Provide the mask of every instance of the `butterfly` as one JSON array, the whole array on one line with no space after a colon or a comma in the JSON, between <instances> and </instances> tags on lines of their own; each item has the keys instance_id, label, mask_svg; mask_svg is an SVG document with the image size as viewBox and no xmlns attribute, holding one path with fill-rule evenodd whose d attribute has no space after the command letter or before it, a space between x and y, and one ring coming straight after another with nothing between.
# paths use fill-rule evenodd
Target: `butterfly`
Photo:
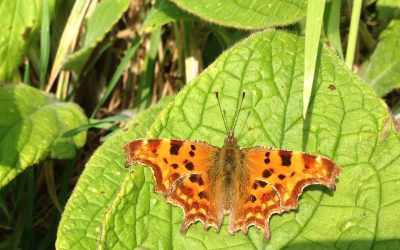
<instances>
[{"instance_id":1,"label":"butterfly","mask_svg":"<svg viewBox=\"0 0 400 250\"><path fill-rule=\"evenodd\" d=\"M224 215L230 214L229 231L232 234L240 230L246 234L251 224L262 230L266 239L270 238L269 220L272 215L285 211L298 208L298 199L306 186L314 184L321 184L334 191L336 179L340 172L339 166L326 157L287 150L276 149L260 146L245 148L240 148L234 135L233 129L227 131L227 136L221 149L206 142L186 140L166 139L136 139L123 147L127 158L126 165L139 164L149 167L153 172L155 180L155 192L167 197L167 202L182 208L184 212L184 219L180 230L184 234L192 223L199 221L203 223L205 228L214 227L219 231ZM226 129L226 123L219 100L218 93L216 93L219 106ZM242 105L245 94L243 93L240 109Z\"/></svg>"}]
</instances>

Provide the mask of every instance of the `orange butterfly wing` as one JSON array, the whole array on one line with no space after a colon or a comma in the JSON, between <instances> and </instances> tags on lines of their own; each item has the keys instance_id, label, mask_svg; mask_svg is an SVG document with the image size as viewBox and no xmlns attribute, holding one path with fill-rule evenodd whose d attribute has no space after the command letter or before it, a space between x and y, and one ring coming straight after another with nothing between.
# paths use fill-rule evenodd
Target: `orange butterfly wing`
<instances>
[{"instance_id":1,"label":"orange butterfly wing","mask_svg":"<svg viewBox=\"0 0 400 250\"><path fill-rule=\"evenodd\" d=\"M184 234L191 223L201 220L206 228L212 226L219 229L222 222L223 214L222 204L219 197L220 193L210 188L210 178L208 172L211 166L215 161L216 156L220 149L204 142L161 139L140 139L131 142L124 146L124 150L127 156L127 166L137 163L147 166L153 170L155 181L155 191L167 197L167 202L180 206L184 210L185 218L181 230Z\"/></svg>"},{"instance_id":2,"label":"orange butterfly wing","mask_svg":"<svg viewBox=\"0 0 400 250\"><path fill-rule=\"evenodd\" d=\"M330 189L334 191L336 178L340 171L339 167L332 161L324 157L307 154L293 151L279 150L263 147L255 147L240 150L245 157L244 164L250 173L250 177L247 186L247 194L243 195L244 199L234 201L234 209L231 214L230 233L240 230L246 233L250 225L254 225L262 229L268 240L270 232L269 227L269 219L272 214L281 212L287 210L298 208L298 198L306 186L314 184L321 184L326 186Z\"/></svg>"}]
</instances>

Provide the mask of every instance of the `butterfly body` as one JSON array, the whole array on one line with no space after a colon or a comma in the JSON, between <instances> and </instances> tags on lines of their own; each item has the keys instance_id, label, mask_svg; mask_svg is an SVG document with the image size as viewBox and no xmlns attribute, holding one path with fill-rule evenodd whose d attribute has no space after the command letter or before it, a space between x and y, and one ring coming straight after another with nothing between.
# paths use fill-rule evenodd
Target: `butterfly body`
<instances>
[{"instance_id":1,"label":"butterfly body","mask_svg":"<svg viewBox=\"0 0 400 250\"><path fill-rule=\"evenodd\" d=\"M293 151L274 149L267 147L240 148L234 136L230 130L223 146L219 148L200 141L161 139L141 139L135 140L125 145L124 150L127 156L127 166L137 163L148 167L153 170L155 181L155 191L167 197L167 202L182 207L185 217L181 227L181 232L185 233L190 225L197 221L201 221L205 228L214 227L220 229L224 214L230 214L229 230L230 234L241 229L245 234L252 224L263 230L266 239L270 238L269 219L272 214L298 208L298 198L306 186L313 184L322 184L334 191L336 178L340 171L339 167L332 161L324 157Z\"/></svg>"}]
</instances>

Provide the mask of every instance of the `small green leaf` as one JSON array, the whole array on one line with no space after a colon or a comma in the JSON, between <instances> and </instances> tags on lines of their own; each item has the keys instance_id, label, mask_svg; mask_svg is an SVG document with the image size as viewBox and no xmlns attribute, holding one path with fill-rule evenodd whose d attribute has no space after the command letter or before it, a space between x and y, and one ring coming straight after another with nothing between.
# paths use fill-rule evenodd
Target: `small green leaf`
<instances>
[{"instance_id":1,"label":"small green leaf","mask_svg":"<svg viewBox=\"0 0 400 250\"><path fill-rule=\"evenodd\" d=\"M154 5L144 21L141 29L145 32L151 32L165 24L182 20L189 21L198 20L198 18L194 16L183 11L170 1L166 0L158 0Z\"/></svg>"},{"instance_id":2,"label":"small green leaf","mask_svg":"<svg viewBox=\"0 0 400 250\"><path fill-rule=\"evenodd\" d=\"M260 29L268 27L287 25L293 23L294 23L304 17L306 13L306 0L292 0L288 1L274 0L264 1L266 0L251 0L253 1L243 0L230 1L210 0L206 1L200 0L171 0L183 9L207 21L216 23L221 25L243 29Z\"/></svg>"},{"instance_id":3,"label":"small green leaf","mask_svg":"<svg viewBox=\"0 0 400 250\"><path fill-rule=\"evenodd\" d=\"M37 163L45 158L50 154L51 158L62 159L74 157L77 148L82 147L85 142L86 137L86 133L82 133L74 137L66 138L61 137L64 132L78 126L87 123L87 119L78 105L71 103L64 103L57 100L51 96L45 95L38 90L25 85L15 85L0 88L0 132L0 187L2 187L12 180L18 174L30 166Z\"/></svg>"},{"instance_id":4,"label":"small green leaf","mask_svg":"<svg viewBox=\"0 0 400 250\"><path fill-rule=\"evenodd\" d=\"M72 70L79 72L82 68L96 46L112 28L114 24L118 21L129 6L130 0L104 0L99 2L92 15L88 18L86 27L87 27L84 38L82 47L77 51L67 57L64 66L65 69Z\"/></svg>"},{"instance_id":5,"label":"small green leaf","mask_svg":"<svg viewBox=\"0 0 400 250\"><path fill-rule=\"evenodd\" d=\"M29 1L29 5L24 1L8 1L4 0L0 2L0 35L0 82L4 82L13 78L14 72L21 62L24 55L28 47L37 37L37 31L41 22L43 6L43 0L37 0ZM49 0L49 9L51 13L55 5L55 0Z\"/></svg>"},{"instance_id":6,"label":"small green leaf","mask_svg":"<svg viewBox=\"0 0 400 250\"><path fill-rule=\"evenodd\" d=\"M123 167L124 163L124 158L122 149L123 145L130 141L133 135L136 138L144 137L148 129L153 122L155 118L170 99L165 97L159 104L141 113L127 125L128 131L120 130L110 138L96 151L87 164L84 172L80 178L69 200L62 217L57 234L57 240L56 245L57 249L95 249L97 244L105 212L112 202L115 195L118 191L121 183L124 177L129 170Z\"/></svg>"},{"instance_id":7,"label":"small green leaf","mask_svg":"<svg viewBox=\"0 0 400 250\"><path fill-rule=\"evenodd\" d=\"M365 71L364 78L367 84L374 89L379 96L382 96L394 89L400 87L400 20L393 20L381 35L379 41L378 45L372 55L369 63Z\"/></svg>"}]
</instances>

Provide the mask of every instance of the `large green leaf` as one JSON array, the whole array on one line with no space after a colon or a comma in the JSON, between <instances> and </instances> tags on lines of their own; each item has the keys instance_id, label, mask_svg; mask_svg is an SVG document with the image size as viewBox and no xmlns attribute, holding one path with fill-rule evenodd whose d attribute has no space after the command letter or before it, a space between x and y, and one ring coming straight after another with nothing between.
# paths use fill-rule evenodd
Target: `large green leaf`
<instances>
[{"instance_id":1,"label":"large green leaf","mask_svg":"<svg viewBox=\"0 0 400 250\"><path fill-rule=\"evenodd\" d=\"M400 135L395 130L386 106L375 94L350 72L334 53L324 48L320 56L316 76L316 84L306 122L302 120L302 96L304 40L298 36L278 31L267 31L256 34L227 51L211 66L176 97L175 102L160 114L150 131L150 137L193 139L204 140L214 145L221 146L226 135L213 91L222 92L222 106L226 113L228 124L232 125L237 113L242 90L248 92L236 129L240 146L246 147L264 145L279 148L305 151L330 157L340 165L342 170L335 192L329 192L324 188L318 187L307 188L301 198L299 211L271 217L272 237L270 242L265 242L259 229L252 228L247 237L239 233L228 237L226 219L219 235L213 230L205 231L199 223L191 227L186 236L181 235L179 228L183 217L181 209L165 203L165 198L152 192L154 180L150 169L138 166L126 177L114 202L107 213L100 242L102 248L131 249L136 247L169 249L174 248L212 249L219 248L266 248L277 249L283 247L294 248L343 248L362 249L388 247L398 247L400 243L400 233L397 228L400 222L400 200L395 191L400 188Z\"/></svg>"},{"instance_id":2,"label":"large green leaf","mask_svg":"<svg viewBox=\"0 0 400 250\"><path fill-rule=\"evenodd\" d=\"M57 240L56 245L57 249L95 249L99 236L105 212L112 202L116 194L119 189L123 179L129 170L122 167L124 163L122 152L122 146L132 138L144 137L149 127L152 123L163 107L170 99L167 98L157 105L139 114L139 116L127 124L128 130L117 132L102 145L94 154L87 164L84 172L80 178L74 191L66 207L61 220L57 234Z\"/></svg>"},{"instance_id":3,"label":"large green leaf","mask_svg":"<svg viewBox=\"0 0 400 250\"><path fill-rule=\"evenodd\" d=\"M171 0L174 2L180 7L208 21L216 23L221 25L226 26L244 29L260 29L268 27L287 25L298 21L306 15L306 0L291 0L287 1L275 0L271 0L267 1L263 0L254 0L250 1L246 0L224 1L216 0L210 0L206 1L200 0Z\"/></svg>"},{"instance_id":4,"label":"large green leaf","mask_svg":"<svg viewBox=\"0 0 400 250\"><path fill-rule=\"evenodd\" d=\"M33 38L37 37L35 34L40 26L42 13L43 0L37 0L29 1L29 5L24 1L14 1L0 0L0 49L0 83L12 78L15 70L21 62L26 50ZM52 11L55 4L55 0L49 0L50 11Z\"/></svg>"},{"instance_id":5,"label":"large green leaf","mask_svg":"<svg viewBox=\"0 0 400 250\"><path fill-rule=\"evenodd\" d=\"M154 181L150 169L135 165L129 174L124 176L124 156L121 148L124 143L144 135L133 132L141 125L120 135L111 143L103 145L94 155L81 178L64 214L58 235L58 248L94 248L98 242L100 248L129 249L137 248L154 249L190 248L195 249L235 248L250 249L278 249L284 247L294 249L365 249L398 248L400 244L400 198L396 192L400 187L400 136L394 127L386 106L373 92L352 73L334 53L323 47L316 72L315 83L306 122L302 118L302 94L304 62L304 38L281 31L263 31L254 35L231 48L180 93L170 105L158 116L149 132L148 137L174 138L202 140L221 147L226 134L213 91L221 91L221 103L226 115L228 125L232 126L237 113L242 90L247 93L236 129L239 144L243 147L262 145L308 152L330 157L341 166L342 172L338 179L337 190L330 193L325 187L308 187L300 197L300 210L273 216L271 220L272 238L267 243L259 229L251 228L247 236L237 232L234 236L227 235L227 217L219 234L212 229L205 231L200 223L191 226L185 237L179 230L183 217L181 209L165 203L165 198L153 192ZM152 116L144 126L148 127Z\"/></svg>"},{"instance_id":6,"label":"large green leaf","mask_svg":"<svg viewBox=\"0 0 400 250\"><path fill-rule=\"evenodd\" d=\"M375 90L377 94L381 96L391 91L392 89L400 87L400 20L393 20L387 28L383 32L380 37L380 40L377 47L372 55L369 63L365 71L364 77L367 84Z\"/></svg>"},{"instance_id":7,"label":"large green leaf","mask_svg":"<svg viewBox=\"0 0 400 250\"><path fill-rule=\"evenodd\" d=\"M111 29L116 22L118 21L129 6L130 0L103 0L97 5L92 15L88 18L87 22L85 35L83 40L82 47L77 51L67 57L64 66L65 69L80 71L97 45L105 36Z\"/></svg>"},{"instance_id":8,"label":"large green leaf","mask_svg":"<svg viewBox=\"0 0 400 250\"><path fill-rule=\"evenodd\" d=\"M62 134L66 131L87 123L87 119L78 105L71 103L67 103L61 102L51 96L44 94L38 90L26 85L12 85L0 88L0 187L4 186L23 170L50 155L51 158L62 159L74 157L77 148L82 147L86 139L86 133L82 133L73 137L63 139Z\"/></svg>"}]
</instances>

